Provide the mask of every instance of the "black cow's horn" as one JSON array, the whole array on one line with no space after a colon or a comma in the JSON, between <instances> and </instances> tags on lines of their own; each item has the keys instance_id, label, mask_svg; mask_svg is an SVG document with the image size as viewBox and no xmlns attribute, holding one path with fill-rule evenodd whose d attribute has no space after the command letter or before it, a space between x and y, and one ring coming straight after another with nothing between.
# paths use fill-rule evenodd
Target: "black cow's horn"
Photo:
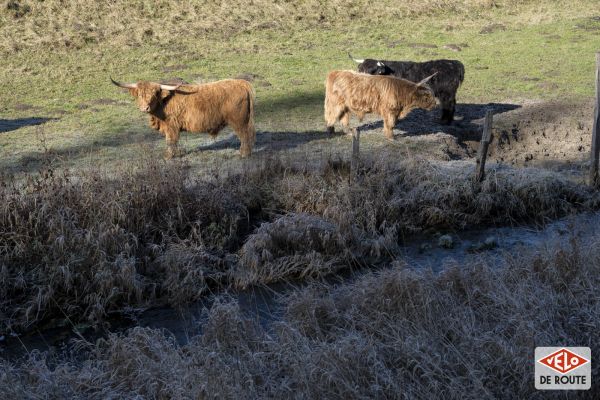
<instances>
[{"instance_id":1,"label":"black cow's horn","mask_svg":"<svg viewBox=\"0 0 600 400\"><path fill-rule=\"evenodd\" d=\"M117 82L110 77L111 82L115 85L124 88L133 89L137 88L137 84L135 83L123 83Z\"/></svg>"},{"instance_id":2,"label":"black cow's horn","mask_svg":"<svg viewBox=\"0 0 600 400\"><path fill-rule=\"evenodd\" d=\"M426 83L436 75L439 73L437 72L435 72L435 73L425 78L417 84L419 86L424 85Z\"/></svg>"},{"instance_id":3,"label":"black cow's horn","mask_svg":"<svg viewBox=\"0 0 600 400\"><path fill-rule=\"evenodd\" d=\"M366 60L362 59L355 59L349 52L348 54L349 58L355 62L359 64L364 62Z\"/></svg>"}]
</instances>

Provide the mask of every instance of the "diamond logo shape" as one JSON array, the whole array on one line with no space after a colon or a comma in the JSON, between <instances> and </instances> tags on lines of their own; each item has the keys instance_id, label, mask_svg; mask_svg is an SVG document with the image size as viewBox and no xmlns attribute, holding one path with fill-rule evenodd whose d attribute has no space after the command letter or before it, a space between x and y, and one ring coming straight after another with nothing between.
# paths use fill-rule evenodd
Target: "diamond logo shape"
<instances>
[{"instance_id":1,"label":"diamond logo shape","mask_svg":"<svg viewBox=\"0 0 600 400\"><path fill-rule=\"evenodd\" d=\"M589 362L587 359L565 348L562 348L557 351L538 360L539 363L548 367L561 374L566 374Z\"/></svg>"}]
</instances>

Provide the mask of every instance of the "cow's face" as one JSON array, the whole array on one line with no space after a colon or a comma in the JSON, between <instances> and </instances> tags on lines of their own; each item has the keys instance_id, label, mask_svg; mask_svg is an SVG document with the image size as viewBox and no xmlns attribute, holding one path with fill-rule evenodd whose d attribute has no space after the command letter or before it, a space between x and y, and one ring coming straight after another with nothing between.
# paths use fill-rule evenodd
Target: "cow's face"
<instances>
[{"instance_id":1,"label":"cow's face","mask_svg":"<svg viewBox=\"0 0 600 400\"><path fill-rule=\"evenodd\" d=\"M162 102L162 99L169 95L169 91L161 89L159 84L151 82L141 81L137 83L137 87L128 89L135 98L140 111L149 113L155 110L158 105Z\"/></svg>"},{"instance_id":2,"label":"cow's face","mask_svg":"<svg viewBox=\"0 0 600 400\"><path fill-rule=\"evenodd\" d=\"M366 59L358 65L358 72L365 73L373 75L390 75L394 72L390 68L380 61L372 59Z\"/></svg>"},{"instance_id":3,"label":"cow's face","mask_svg":"<svg viewBox=\"0 0 600 400\"><path fill-rule=\"evenodd\" d=\"M415 104L418 108L422 108L427 110L431 110L437 106L438 102L431 88L426 85L420 85L422 86L417 86L414 100Z\"/></svg>"}]
</instances>

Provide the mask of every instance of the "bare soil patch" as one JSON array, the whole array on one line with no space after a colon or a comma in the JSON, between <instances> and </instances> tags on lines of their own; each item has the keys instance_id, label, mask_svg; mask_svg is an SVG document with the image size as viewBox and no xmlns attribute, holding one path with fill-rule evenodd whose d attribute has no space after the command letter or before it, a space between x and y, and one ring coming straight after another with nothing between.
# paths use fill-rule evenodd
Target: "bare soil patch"
<instances>
[{"instance_id":1,"label":"bare soil patch","mask_svg":"<svg viewBox=\"0 0 600 400\"><path fill-rule=\"evenodd\" d=\"M504 31L506 30L506 26L502 24L496 23L485 26L481 29L480 34L490 34L499 31Z\"/></svg>"},{"instance_id":2,"label":"bare soil patch","mask_svg":"<svg viewBox=\"0 0 600 400\"><path fill-rule=\"evenodd\" d=\"M592 102L578 103L572 103L557 101L549 102L528 102L521 108L505 114L496 120L492 144L490 148L490 157L497 161L514 165L539 166L559 168L583 167L586 163L589 156L591 141L593 106Z\"/></svg>"},{"instance_id":3,"label":"bare soil patch","mask_svg":"<svg viewBox=\"0 0 600 400\"><path fill-rule=\"evenodd\" d=\"M421 110L414 111L404 119L398 122L395 128L396 141L389 146L410 146L413 155L425 156L440 160L468 159L475 157L482 131L483 121L486 110L491 109L494 114L494 125L492 141L488 154L490 160L516 166L538 166L560 171L580 170L587 165L591 143L593 108L593 101L537 101L529 100L522 103L457 104L455 120L450 126L438 124L438 110L428 112ZM374 117L358 127L366 134L379 134L383 124L380 119Z\"/></svg>"}]
</instances>

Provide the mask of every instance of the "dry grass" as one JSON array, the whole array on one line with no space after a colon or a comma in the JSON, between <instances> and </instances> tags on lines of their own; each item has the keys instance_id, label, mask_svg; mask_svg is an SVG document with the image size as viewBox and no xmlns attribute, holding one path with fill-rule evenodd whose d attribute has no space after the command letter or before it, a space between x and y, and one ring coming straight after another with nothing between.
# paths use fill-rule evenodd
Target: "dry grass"
<instances>
[{"instance_id":1,"label":"dry grass","mask_svg":"<svg viewBox=\"0 0 600 400\"><path fill-rule=\"evenodd\" d=\"M321 276L333 273L351 263L352 257L351 249L361 247L352 235L341 232L339 226L316 216L305 214L289 214L275 220L271 223L265 223L249 236L240 251L240 262L238 270L234 274L235 286L246 287L253 284L265 284L283 279L298 278L302 279L314 276Z\"/></svg>"},{"instance_id":2,"label":"dry grass","mask_svg":"<svg viewBox=\"0 0 600 400\"><path fill-rule=\"evenodd\" d=\"M211 309L202 335L192 338L188 344L179 347L171 337L158 330L136 328L123 335L112 335L90 347L84 344L77 358L57 362L47 355L33 354L18 363L0 362L0 398L151 398L162 399L247 398L350 399L383 398L427 399L556 398L597 398L600 394L595 383L589 392L565 393L536 392L533 383L533 348L540 345L591 345L593 354L598 353L600 304L596 289L600 283L600 256L597 236L592 243L581 243L574 237L560 249L522 252L517 259L506 255L504 268L488 265L485 260L447 270L438 275L396 266L335 288L318 284L296 293L286 299L286 315L268 332L257 323L244 319L235 303L219 301ZM593 376L597 376L600 368L593 363Z\"/></svg>"},{"instance_id":3,"label":"dry grass","mask_svg":"<svg viewBox=\"0 0 600 400\"><path fill-rule=\"evenodd\" d=\"M107 312L128 304L145 304L166 295L175 302L190 293L187 275L194 274L194 294L201 293L211 279L218 281L228 266L223 253L238 236L238 230L244 229L245 206L230 197L231 193L221 192L222 187L210 182L189 182L185 166L161 164L149 161L140 168L120 171L116 178L97 171L89 171L71 175L67 172L56 174L50 169L23 182L6 179L0 190L0 287L0 314L2 318L2 330L15 328L23 330L64 312L76 320L83 318L94 324L102 320ZM195 273L188 271L191 263L202 272Z\"/></svg>"},{"instance_id":4,"label":"dry grass","mask_svg":"<svg viewBox=\"0 0 600 400\"><path fill-rule=\"evenodd\" d=\"M383 2L376 7L364 0L343 1L339 0L326 1L308 0L280 3L263 0L253 0L250 6L246 1L234 0L226 3L193 1L189 2L160 1L156 2L115 0L108 3L89 0L76 2L19 0L10 0L0 11L0 33L4 39L0 45L4 52L13 52L32 46L42 46L46 48L80 48L90 44L108 42L112 44L131 47L149 43L160 43L177 46L180 37L201 38L212 34L225 35L262 30L306 29L351 23L358 18L365 18L374 23L391 17L400 18L447 13L475 13L500 6L513 7L533 2L529 0L431 0L416 2Z\"/></svg>"},{"instance_id":5,"label":"dry grass","mask_svg":"<svg viewBox=\"0 0 600 400\"><path fill-rule=\"evenodd\" d=\"M223 175L201 178L188 176L189 169L183 164L145 160L135 167L110 175L97 170L55 173L51 168L22 182L5 178L0 189L0 309L2 331L22 331L62 321L64 315L93 325L103 320L108 312L163 302L179 304L196 299L212 287L233 284L240 287L292 278L323 276L354 265L357 257L366 264L392 257L404 234L449 228L456 229L491 223L546 221L578 210L596 208L594 193L552 173L531 169L492 169L486 182L480 187L472 183L468 167L417 160L394 162L387 160L366 160L358 183L348 183L348 163L327 161L322 166L286 167L280 160L264 159L249 165L243 172L223 171Z\"/></svg>"}]
</instances>

